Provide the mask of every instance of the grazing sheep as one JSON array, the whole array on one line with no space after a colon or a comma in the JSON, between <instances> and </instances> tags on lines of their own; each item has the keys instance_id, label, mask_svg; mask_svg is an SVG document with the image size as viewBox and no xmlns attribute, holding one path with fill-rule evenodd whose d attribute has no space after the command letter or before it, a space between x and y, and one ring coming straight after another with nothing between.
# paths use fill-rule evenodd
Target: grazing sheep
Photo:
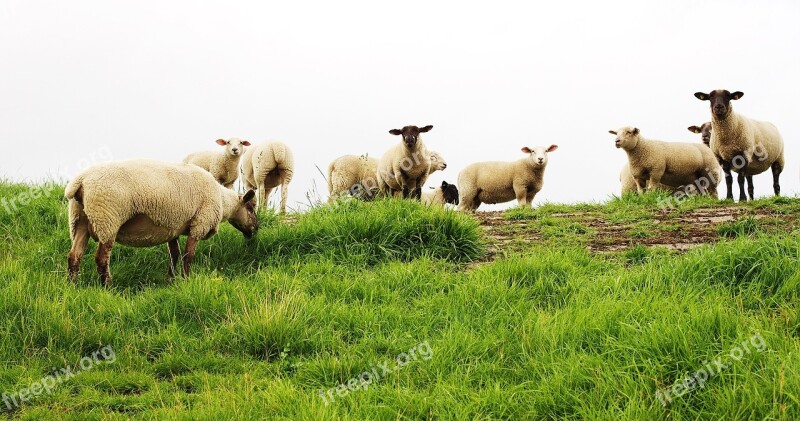
<instances>
[{"instance_id":1,"label":"grazing sheep","mask_svg":"<svg viewBox=\"0 0 800 421\"><path fill-rule=\"evenodd\" d=\"M460 201L459 210L475 211L483 203L493 204L505 202L517 199L519 206L530 206L536 194L542 189L544 171L548 161L548 153L556 150L558 146L552 145L548 147L522 148L522 152L527 153L528 157L512 162L482 162L471 164L459 173L458 180L458 186L460 194Z\"/></svg>"},{"instance_id":2,"label":"grazing sheep","mask_svg":"<svg viewBox=\"0 0 800 421\"><path fill-rule=\"evenodd\" d=\"M630 171L637 185L637 191L641 192L661 184L673 189L692 184L696 185L701 194L716 195L716 187L719 181L719 165L708 147L693 143L673 143L647 139L642 136L638 128L624 127L617 131L610 130L609 133L616 135L615 143L616 147L624 149L628 156Z\"/></svg>"},{"instance_id":3,"label":"grazing sheep","mask_svg":"<svg viewBox=\"0 0 800 421\"><path fill-rule=\"evenodd\" d=\"M288 186L292 179L294 171L294 163L293 154L286 144L277 141L262 143L248 148L242 159L242 178L246 189L257 189L259 198L258 203L259 208L266 208L269 195L275 187L281 186L280 213L286 213L286 203L288 196Z\"/></svg>"},{"instance_id":4,"label":"grazing sheep","mask_svg":"<svg viewBox=\"0 0 800 421\"><path fill-rule=\"evenodd\" d=\"M772 123L750 119L733 111L731 101L740 99L744 93L737 91L732 93L726 90L718 89L707 94L702 92L695 93L695 97L704 101L709 99L712 116L710 146L712 151L719 161L725 174L727 193L726 198L733 200L731 169L739 174L737 178L740 190L739 201L747 201L744 184L747 179L750 200L754 199L754 189L751 176L763 173L768 169L772 169L774 194L780 196L779 178L784 166L784 144L781 135Z\"/></svg>"},{"instance_id":5,"label":"grazing sheep","mask_svg":"<svg viewBox=\"0 0 800 421\"><path fill-rule=\"evenodd\" d=\"M238 177L239 169L239 161L246 147L250 146L250 142L236 138L231 138L227 140L217 138L216 143L226 148L223 152L216 152L206 151L193 153L184 158L183 163L196 165L210 172L220 184L230 189L233 185Z\"/></svg>"},{"instance_id":6,"label":"grazing sheep","mask_svg":"<svg viewBox=\"0 0 800 421\"><path fill-rule=\"evenodd\" d=\"M100 277L106 286L111 285L109 258L114 242L135 247L148 247L167 243L170 257L168 276L173 278L180 253L178 240L181 235L188 236L183 262L183 275L188 277L198 241L207 239L215 234L221 221L228 221L249 239L259 229L253 202L256 193L250 190L243 196L218 184L211 174L194 165L168 163L146 160L133 160L100 164L86 169L72 180L65 189L65 196L68 201L69 220L72 245L68 258L69 279L75 280L78 274L81 260L90 237L99 243L95 259Z\"/></svg>"},{"instance_id":7,"label":"grazing sheep","mask_svg":"<svg viewBox=\"0 0 800 421\"><path fill-rule=\"evenodd\" d=\"M443 181L440 187L439 187L427 192L423 192L421 198L422 203L428 205L438 205L443 206L447 203L455 205L459 205L459 193L455 184L450 184L445 181Z\"/></svg>"},{"instance_id":8,"label":"grazing sheep","mask_svg":"<svg viewBox=\"0 0 800 421\"><path fill-rule=\"evenodd\" d=\"M711 136L712 126L711 122L707 122L699 126L691 126L687 129L693 133L701 134L702 141L706 146L710 147L710 140Z\"/></svg>"},{"instance_id":9,"label":"grazing sheep","mask_svg":"<svg viewBox=\"0 0 800 421\"><path fill-rule=\"evenodd\" d=\"M379 191L377 177L378 159L369 157L365 155L344 155L331 162L328 169L329 202L334 200L338 195L349 194L366 200L370 200L376 197ZM444 170L447 166L446 162L438 152L430 151L431 162L429 175L438 170Z\"/></svg>"},{"instance_id":10,"label":"grazing sheep","mask_svg":"<svg viewBox=\"0 0 800 421\"><path fill-rule=\"evenodd\" d=\"M412 197L419 200L421 196L421 189L428 177L431 166L431 160L429 152L421 140L420 135L431 130L433 126L429 125L420 128L416 126L410 125L402 128L390 130L390 134L402 136L402 142L388 150L379 161L377 176L378 184L381 192L388 196L392 196L401 191L404 198Z\"/></svg>"}]
</instances>

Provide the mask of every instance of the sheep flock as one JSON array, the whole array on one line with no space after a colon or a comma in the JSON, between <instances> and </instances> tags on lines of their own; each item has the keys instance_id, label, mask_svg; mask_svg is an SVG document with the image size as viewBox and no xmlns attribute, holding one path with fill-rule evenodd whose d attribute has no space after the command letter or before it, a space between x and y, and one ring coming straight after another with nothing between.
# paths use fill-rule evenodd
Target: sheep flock
<instances>
[{"instance_id":1,"label":"sheep flock","mask_svg":"<svg viewBox=\"0 0 800 421\"><path fill-rule=\"evenodd\" d=\"M85 249L90 238L98 243L95 260L102 283L110 285L109 257L114 243L137 247L148 247L167 243L169 256L168 277L174 277L182 260L182 273L188 276L197 242L213 236L223 221L227 221L249 238L258 230L257 209L267 207L270 193L279 186L281 195L278 211L286 212L289 188L296 166L289 144L277 141L257 143L233 137L215 140L222 150L189 153L181 163L146 160L115 161L89 167L72 179L66 188L71 246L68 256L69 279L75 279ZM743 92L718 89L707 93L695 92L696 99L710 102L711 118L709 122L688 127L690 132L701 134L701 142L680 143L654 140L637 127L627 126L609 131L614 136L614 146L626 152L627 160L619 175L621 193L641 193L654 188L687 195L700 194L717 197L717 187L724 177L726 184L726 199L733 199L732 172L738 173L739 201L753 200L752 176L772 170L774 195L780 195L780 175L785 165L783 139L773 124L748 118L733 111L732 102L743 98ZM558 149L557 145L521 147L524 157L511 161L475 162L459 171L456 185L444 181L427 189L425 184L432 173L446 170L447 164L442 154L428 149L428 138L434 126L407 125L388 132L400 140L375 157L367 153L344 155L329 163L327 175L329 203L333 204L347 196L362 200L372 200L378 197L398 197L419 201L428 206L454 206L460 211L475 212L481 204L503 203L516 200L520 207L530 207L534 198L544 187L544 176L550 154ZM245 193L233 190L237 178L241 180ZM177 239L187 236L185 249L182 254ZM429 143L438 146L434 131Z\"/></svg>"}]
</instances>

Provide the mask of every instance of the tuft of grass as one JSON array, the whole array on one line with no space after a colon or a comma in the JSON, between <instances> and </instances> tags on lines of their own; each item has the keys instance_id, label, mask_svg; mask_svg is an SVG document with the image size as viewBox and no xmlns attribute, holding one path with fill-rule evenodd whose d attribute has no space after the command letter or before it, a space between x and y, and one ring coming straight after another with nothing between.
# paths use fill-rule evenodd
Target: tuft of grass
<instances>
[{"instance_id":1,"label":"tuft of grass","mask_svg":"<svg viewBox=\"0 0 800 421\"><path fill-rule=\"evenodd\" d=\"M718 227L717 231L720 236L728 238L733 238L753 235L762 232L762 230L757 219L752 216L747 216L736 221L724 223Z\"/></svg>"}]
</instances>

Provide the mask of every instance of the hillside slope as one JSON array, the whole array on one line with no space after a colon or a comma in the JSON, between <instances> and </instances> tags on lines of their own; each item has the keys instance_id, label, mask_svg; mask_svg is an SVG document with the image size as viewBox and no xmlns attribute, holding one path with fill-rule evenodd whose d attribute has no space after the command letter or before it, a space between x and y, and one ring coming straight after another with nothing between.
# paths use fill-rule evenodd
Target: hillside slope
<instances>
[{"instance_id":1,"label":"hillside slope","mask_svg":"<svg viewBox=\"0 0 800 421\"><path fill-rule=\"evenodd\" d=\"M94 272L91 243L77 285L66 281L65 260L69 245L65 205L54 187L24 206L0 211L0 419L123 419L132 418L201 419L474 419L699 418L722 419L800 419L800 286L799 199L767 199L740 206L694 198L667 212L658 209L658 195L630 196L600 204L561 205L468 216L401 201L353 202L318 209L286 219L265 214L259 236L248 242L229 226L200 246L191 278L166 282L166 248L116 248L112 256L113 288L102 288ZM31 186L0 184L0 198L20 198Z\"/></svg>"}]
</instances>

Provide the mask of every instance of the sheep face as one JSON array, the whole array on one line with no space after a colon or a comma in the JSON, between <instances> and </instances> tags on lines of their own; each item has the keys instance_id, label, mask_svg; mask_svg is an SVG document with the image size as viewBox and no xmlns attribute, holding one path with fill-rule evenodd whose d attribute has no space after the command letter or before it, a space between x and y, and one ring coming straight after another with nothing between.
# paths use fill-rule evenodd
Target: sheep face
<instances>
[{"instance_id":1,"label":"sheep face","mask_svg":"<svg viewBox=\"0 0 800 421\"><path fill-rule=\"evenodd\" d=\"M226 147L226 153L231 156L240 156L244 151L246 147L251 145L249 141L238 139L240 138L231 138L227 140L221 139L217 139L216 142L218 145Z\"/></svg>"},{"instance_id":2,"label":"sheep face","mask_svg":"<svg viewBox=\"0 0 800 421\"><path fill-rule=\"evenodd\" d=\"M421 128L411 125L410 126L406 126L401 129L393 129L389 131L390 134L395 135L402 135L403 142L408 149L415 149L417 144L419 140L420 134L427 132L432 129L432 125L425 126Z\"/></svg>"},{"instance_id":3,"label":"sheep face","mask_svg":"<svg viewBox=\"0 0 800 421\"><path fill-rule=\"evenodd\" d=\"M459 193L456 184L450 184L445 181L443 181L441 185L441 189L446 203L457 205L459 204Z\"/></svg>"},{"instance_id":4,"label":"sheep face","mask_svg":"<svg viewBox=\"0 0 800 421\"><path fill-rule=\"evenodd\" d=\"M694 133L700 133L702 138L702 142L708 147L710 143L711 133L712 127L711 122L707 122L699 126L691 126L687 129Z\"/></svg>"},{"instance_id":5,"label":"sheep face","mask_svg":"<svg viewBox=\"0 0 800 421\"><path fill-rule=\"evenodd\" d=\"M252 238L259 228L257 216L255 210L256 203L255 200L255 191L250 190L240 198L238 205L229 219L230 224L242 233L248 239Z\"/></svg>"},{"instance_id":6,"label":"sheep face","mask_svg":"<svg viewBox=\"0 0 800 421\"><path fill-rule=\"evenodd\" d=\"M437 152L431 152L430 156L431 162L431 172L436 171L442 171L446 169L447 165L445 161L441 155Z\"/></svg>"},{"instance_id":7,"label":"sheep face","mask_svg":"<svg viewBox=\"0 0 800 421\"><path fill-rule=\"evenodd\" d=\"M719 119L725 119L730 114L731 108L731 101L740 99L743 95L743 92L737 91L732 93L726 90L718 89L707 94L702 92L697 92L693 95L699 99L704 101L706 100L710 101L710 107L713 115Z\"/></svg>"},{"instance_id":8,"label":"sheep face","mask_svg":"<svg viewBox=\"0 0 800 421\"><path fill-rule=\"evenodd\" d=\"M617 131L609 130L609 133L616 135L615 142L616 148L620 148L628 150L635 148L638 144L640 139L640 132L638 128L630 127L623 127Z\"/></svg>"},{"instance_id":9,"label":"sheep face","mask_svg":"<svg viewBox=\"0 0 800 421\"><path fill-rule=\"evenodd\" d=\"M546 167L548 160L548 153L556 150L559 147L556 145L552 145L548 147L538 146L533 148L525 147L521 148L521 152L529 154L529 158L535 167Z\"/></svg>"}]
</instances>

